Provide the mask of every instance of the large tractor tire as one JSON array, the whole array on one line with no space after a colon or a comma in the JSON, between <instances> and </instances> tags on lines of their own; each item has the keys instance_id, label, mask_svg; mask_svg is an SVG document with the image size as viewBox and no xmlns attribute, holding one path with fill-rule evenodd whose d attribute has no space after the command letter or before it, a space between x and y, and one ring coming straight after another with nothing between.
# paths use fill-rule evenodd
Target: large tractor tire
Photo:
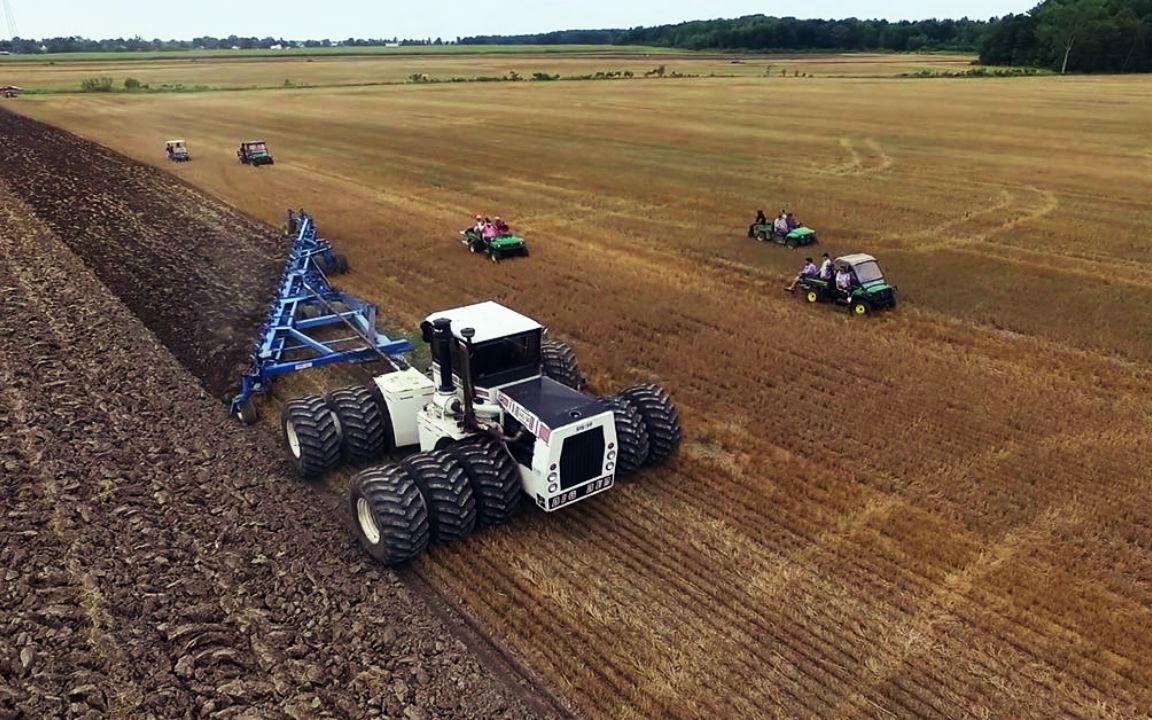
<instances>
[{"instance_id":1,"label":"large tractor tire","mask_svg":"<svg viewBox=\"0 0 1152 720\"><path fill-rule=\"evenodd\" d=\"M611 406L614 414L617 440L617 453L615 461L617 478L629 474L641 468L646 462L650 453L650 441L646 425L637 407L628 400L618 396L606 398L606 402Z\"/></svg>"},{"instance_id":2,"label":"large tractor tire","mask_svg":"<svg viewBox=\"0 0 1152 720\"><path fill-rule=\"evenodd\" d=\"M341 438L339 421L323 397L310 396L291 400L283 406L281 417L284 438L299 475L306 479L316 478L339 465Z\"/></svg>"},{"instance_id":3,"label":"large tractor tire","mask_svg":"<svg viewBox=\"0 0 1152 720\"><path fill-rule=\"evenodd\" d=\"M475 501L469 480L459 462L444 452L421 452L406 459L402 465L419 489L427 505L430 531L432 540L438 543L446 543L462 539L471 533L475 527L477 514Z\"/></svg>"},{"instance_id":4,"label":"large tractor tire","mask_svg":"<svg viewBox=\"0 0 1152 720\"><path fill-rule=\"evenodd\" d=\"M541 352L543 364L543 371L546 376L576 390L580 390L586 385L586 380L581 371L574 352L568 344L560 340L554 339L545 339L542 345Z\"/></svg>"},{"instance_id":5,"label":"large tractor tire","mask_svg":"<svg viewBox=\"0 0 1152 720\"><path fill-rule=\"evenodd\" d=\"M471 486L476 504L478 526L498 526L508 521L519 508L523 494L518 469L514 460L501 446L490 440L471 440L449 446L444 451L457 460Z\"/></svg>"},{"instance_id":6,"label":"large tractor tire","mask_svg":"<svg viewBox=\"0 0 1152 720\"><path fill-rule=\"evenodd\" d=\"M677 450L682 440L682 432L678 410L665 390L658 385L647 383L632 387L620 393L620 397L626 400L636 408L648 432L650 448L647 460L648 464L660 463Z\"/></svg>"},{"instance_id":7,"label":"large tractor tire","mask_svg":"<svg viewBox=\"0 0 1152 720\"><path fill-rule=\"evenodd\" d=\"M341 445L344 458L353 463L369 463L379 458L385 451L385 429L379 403L369 389L361 385L355 385L333 391L326 396L327 403L338 418L342 439Z\"/></svg>"},{"instance_id":8,"label":"large tractor tire","mask_svg":"<svg viewBox=\"0 0 1152 720\"><path fill-rule=\"evenodd\" d=\"M369 554L384 564L395 565L411 560L423 553L429 543L430 533L427 508L423 495L405 469L395 465L367 469L353 476L349 483L349 497L356 535Z\"/></svg>"}]
</instances>

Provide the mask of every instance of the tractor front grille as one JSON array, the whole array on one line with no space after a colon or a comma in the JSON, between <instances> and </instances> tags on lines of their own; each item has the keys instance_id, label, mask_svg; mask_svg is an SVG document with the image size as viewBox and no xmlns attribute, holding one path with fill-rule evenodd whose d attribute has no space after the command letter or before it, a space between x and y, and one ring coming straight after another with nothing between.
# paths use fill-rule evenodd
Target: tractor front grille
<instances>
[{"instance_id":1,"label":"tractor front grille","mask_svg":"<svg viewBox=\"0 0 1152 720\"><path fill-rule=\"evenodd\" d=\"M603 426L599 426L574 435L565 440L560 459L560 488L566 490L598 477L603 473L605 443Z\"/></svg>"}]
</instances>

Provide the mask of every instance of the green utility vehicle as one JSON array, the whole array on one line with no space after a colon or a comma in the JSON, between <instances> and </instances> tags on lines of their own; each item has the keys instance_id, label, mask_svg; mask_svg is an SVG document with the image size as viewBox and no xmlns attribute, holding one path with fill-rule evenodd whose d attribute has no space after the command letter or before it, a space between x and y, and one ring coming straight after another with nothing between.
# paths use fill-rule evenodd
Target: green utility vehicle
<instances>
[{"instance_id":1,"label":"green utility vehicle","mask_svg":"<svg viewBox=\"0 0 1152 720\"><path fill-rule=\"evenodd\" d=\"M241 163L256 166L274 164L274 160L267 148L266 142L261 140L242 141L237 152L237 156Z\"/></svg>"},{"instance_id":2,"label":"green utility vehicle","mask_svg":"<svg viewBox=\"0 0 1152 720\"><path fill-rule=\"evenodd\" d=\"M470 252L487 254L493 263L499 263L504 257L517 256L526 257L530 254L525 240L520 236L510 233L490 238L485 238L482 233L474 228L470 228L460 231L462 242L468 246Z\"/></svg>"},{"instance_id":3,"label":"green utility vehicle","mask_svg":"<svg viewBox=\"0 0 1152 720\"><path fill-rule=\"evenodd\" d=\"M802 226L794 229L785 234L780 234L772 223L751 226L748 236L764 242L775 242L793 249L802 246L815 244L818 240L816 231L810 228Z\"/></svg>"},{"instance_id":4,"label":"green utility vehicle","mask_svg":"<svg viewBox=\"0 0 1152 720\"><path fill-rule=\"evenodd\" d=\"M800 279L797 286L803 299L809 303L827 302L846 307L853 316L865 316L876 310L896 308L897 302L896 287L886 281L876 259L868 254L851 254L836 259L833 264L834 273L846 271L850 277L849 287L846 291L837 287L835 276L831 279L823 279L819 277L806 277Z\"/></svg>"}]
</instances>

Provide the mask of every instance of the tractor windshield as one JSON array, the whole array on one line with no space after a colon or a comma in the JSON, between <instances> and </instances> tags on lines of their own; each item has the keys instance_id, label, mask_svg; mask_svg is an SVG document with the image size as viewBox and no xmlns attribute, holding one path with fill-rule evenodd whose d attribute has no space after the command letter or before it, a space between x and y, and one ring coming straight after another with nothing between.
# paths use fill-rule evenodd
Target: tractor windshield
<instances>
[{"instance_id":1,"label":"tractor windshield","mask_svg":"<svg viewBox=\"0 0 1152 720\"><path fill-rule=\"evenodd\" d=\"M878 281L883 281L883 276L878 264L874 261L869 261L857 265L853 268L858 282L862 285Z\"/></svg>"},{"instance_id":2,"label":"tractor windshield","mask_svg":"<svg viewBox=\"0 0 1152 720\"><path fill-rule=\"evenodd\" d=\"M541 360L541 334L538 329L530 332L475 344L472 348L471 370L474 384L479 387L489 387L501 385L529 378L538 374ZM456 368L461 368L462 364L456 364Z\"/></svg>"}]
</instances>

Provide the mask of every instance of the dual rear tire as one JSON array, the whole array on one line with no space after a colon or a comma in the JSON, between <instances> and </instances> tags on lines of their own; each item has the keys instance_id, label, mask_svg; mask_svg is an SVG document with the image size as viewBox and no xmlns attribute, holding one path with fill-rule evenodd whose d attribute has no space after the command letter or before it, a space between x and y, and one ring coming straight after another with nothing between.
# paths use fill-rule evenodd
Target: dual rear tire
<instances>
[{"instance_id":1,"label":"dual rear tire","mask_svg":"<svg viewBox=\"0 0 1152 720\"><path fill-rule=\"evenodd\" d=\"M466 441L441 450L417 453L399 464L367 469L352 477L349 486L349 500L358 539L372 557L387 565L401 564L417 557L432 543L450 543L465 538L478 527L500 524L508 520L520 506L522 493L515 463L502 448L490 441Z\"/></svg>"},{"instance_id":2,"label":"dual rear tire","mask_svg":"<svg viewBox=\"0 0 1152 720\"><path fill-rule=\"evenodd\" d=\"M615 396L606 399L614 412L618 445L617 468L619 474L627 474L646 466L659 464L676 452L682 441L682 430L678 409L664 389L654 383L645 383L627 389Z\"/></svg>"},{"instance_id":3,"label":"dual rear tire","mask_svg":"<svg viewBox=\"0 0 1152 720\"><path fill-rule=\"evenodd\" d=\"M336 468L342 460L356 464L365 464L377 460L390 446L392 433L385 405L366 387L357 385L340 389L323 396L310 396L291 400L284 405L281 415L282 434L299 476L305 479L314 479Z\"/></svg>"}]
</instances>

